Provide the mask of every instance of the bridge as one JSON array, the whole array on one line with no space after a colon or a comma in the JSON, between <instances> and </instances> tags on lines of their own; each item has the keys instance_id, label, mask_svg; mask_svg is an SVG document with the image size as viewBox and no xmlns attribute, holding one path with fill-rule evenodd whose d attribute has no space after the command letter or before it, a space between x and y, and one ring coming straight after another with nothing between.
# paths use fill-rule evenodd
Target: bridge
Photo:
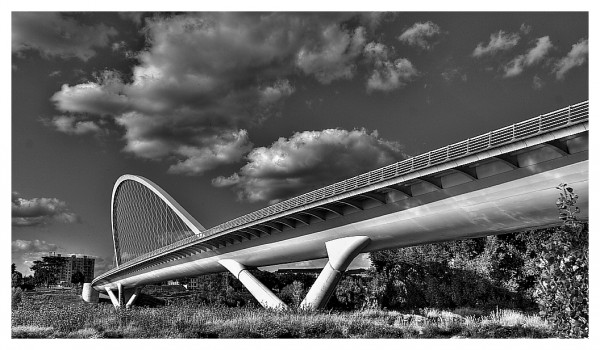
<instances>
[{"instance_id":1,"label":"bridge","mask_svg":"<svg viewBox=\"0 0 600 350\"><path fill-rule=\"evenodd\" d=\"M124 175L115 182L112 195L111 219L116 267L83 286L83 300L94 302L100 292L108 294L116 308L132 305L143 286L167 280L230 271L264 307L287 308L277 296L252 275L252 270L259 267L324 258L329 260L300 306L309 309L324 307L349 264L360 253L445 241L494 235L561 224L555 204L558 195L557 184L568 183L579 195L580 219L588 218L589 161L588 156L588 102L584 101L359 175L275 204L207 229L156 184L140 176Z\"/></svg>"}]
</instances>

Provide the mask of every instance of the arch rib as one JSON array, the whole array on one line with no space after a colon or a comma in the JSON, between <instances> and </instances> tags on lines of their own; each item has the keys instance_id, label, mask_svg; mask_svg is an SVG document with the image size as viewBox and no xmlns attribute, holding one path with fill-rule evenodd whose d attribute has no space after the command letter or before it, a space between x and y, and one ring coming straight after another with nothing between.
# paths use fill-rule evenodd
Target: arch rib
<instances>
[{"instance_id":1,"label":"arch rib","mask_svg":"<svg viewBox=\"0 0 600 350\"><path fill-rule=\"evenodd\" d=\"M151 181L140 176L132 175L123 175L117 179L113 188L111 200L111 224L116 264L117 268L123 261L127 261L148 252L159 248L191 235L198 235L206 229L167 193ZM152 230L148 230L146 220L155 220L156 222Z\"/></svg>"}]
</instances>

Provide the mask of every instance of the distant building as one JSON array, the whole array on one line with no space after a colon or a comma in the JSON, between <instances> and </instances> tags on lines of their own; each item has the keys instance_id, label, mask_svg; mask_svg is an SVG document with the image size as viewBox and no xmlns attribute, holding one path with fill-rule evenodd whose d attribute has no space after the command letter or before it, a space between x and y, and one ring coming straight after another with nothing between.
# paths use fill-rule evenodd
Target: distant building
<instances>
[{"instance_id":1,"label":"distant building","mask_svg":"<svg viewBox=\"0 0 600 350\"><path fill-rule=\"evenodd\" d=\"M188 284L188 289L192 290L200 288L199 287L199 280L201 280L197 277L193 277L189 279Z\"/></svg>"},{"instance_id":2,"label":"distant building","mask_svg":"<svg viewBox=\"0 0 600 350\"><path fill-rule=\"evenodd\" d=\"M282 268L284 269L279 269L274 273L279 274L304 274L316 277L321 273L322 269L323 268Z\"/></svg>"},{"instance_id":3,"label":"distant building","mask_svg":"<svg viewBox=\"0 0 600 350\"><path fill-rule=\"evenodd\" d=\"M62 257L61 254L54 254L51 256L61 257L64 262L57 274L57 283L64 286L71 286L71 278L77 271L81 271L84 276L84 282L91 282L94 277L94 273L95 259L84 255L84 256L79 258L74 255L69 256L71 257Z\"/></svg>"}]
</instances>

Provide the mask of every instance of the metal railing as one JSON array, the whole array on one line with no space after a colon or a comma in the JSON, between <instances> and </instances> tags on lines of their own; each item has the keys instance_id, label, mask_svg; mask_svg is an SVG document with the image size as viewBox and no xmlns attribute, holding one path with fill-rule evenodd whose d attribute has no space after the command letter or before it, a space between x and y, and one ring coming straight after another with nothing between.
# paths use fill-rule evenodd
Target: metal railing
<instances>
[{"instance_id":1,"label":"metal railing","mask_svg":"<svg viewBox=\"0 0 600 350\"><path fill-rule=\"evenodd\" d=\"M585 101L499 129L404 160L309 192L242 216L213 227L202 232L198 236L189 237L158 249L139 256L121 265L116 269L108 272L116 272L143 260L222 232L232 228L237 227L319 201L323 199L342 194L401 176L414 171L469 155L557 129L587 121L589 117L588 101Z\"/></svg>"}]
</instances>

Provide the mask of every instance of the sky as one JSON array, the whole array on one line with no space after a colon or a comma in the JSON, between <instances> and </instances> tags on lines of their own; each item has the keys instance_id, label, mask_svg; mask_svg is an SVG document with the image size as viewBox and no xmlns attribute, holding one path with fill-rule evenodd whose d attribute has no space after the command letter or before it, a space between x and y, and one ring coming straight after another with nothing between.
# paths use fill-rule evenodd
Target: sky
<instances>
[{"instance_id":1,"label":"sky","mask_svg":"<svg viewBox=\"0 0 600 350\"><path fill-rule=\"evenodd\" d=\"M376 168L563 107L589 99L588 39L589 15L585 12L285 12L281 13L233 12L151 13L82 12L12 12L11 17L11 257L20 272L28 276L30 263L49 252L95 256L97 274L112 268L113 254L110 220L110 201L114 181L123 174L141 175L163 188L207 229L276 202ZM368 267L368 258L362 254L351 267ZM324 259L293 266L323 266Z\"/></svg>"}]
</instances>

